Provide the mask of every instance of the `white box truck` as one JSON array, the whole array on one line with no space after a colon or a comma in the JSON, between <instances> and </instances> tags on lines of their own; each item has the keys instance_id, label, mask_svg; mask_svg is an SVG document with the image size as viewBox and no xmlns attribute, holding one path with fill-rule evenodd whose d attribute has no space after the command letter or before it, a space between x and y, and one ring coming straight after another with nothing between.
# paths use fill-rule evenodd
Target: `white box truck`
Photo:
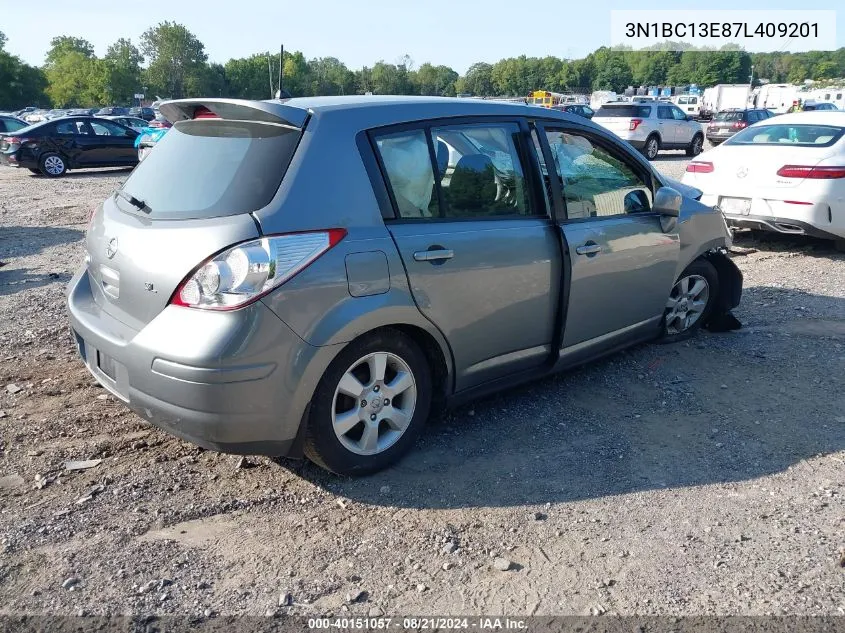
<instances>
[{"instance_id":1,"label":"white box truck","mask_svg":"<svg viewBox=\"0 0 845 633\"><path fill-rule=\"evenodd\" d=\"M703 98L702 113L702 118L711 118L718 112L731 109L744 109L748 107L748 102L751 91L749 84L720 84L705 90Z\"/></svg>"}]
</instances>

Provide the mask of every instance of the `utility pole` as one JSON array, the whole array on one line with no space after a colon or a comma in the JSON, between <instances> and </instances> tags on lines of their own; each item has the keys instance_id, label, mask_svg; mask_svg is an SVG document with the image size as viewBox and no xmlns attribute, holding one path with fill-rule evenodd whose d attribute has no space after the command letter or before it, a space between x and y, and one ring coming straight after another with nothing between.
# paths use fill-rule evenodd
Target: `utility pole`
<instances>
[{"instance_id":1,"label":"utility pole","mask_svg":"<svg viewBox=\"0 0 845 633\"><path fill-rule=\"evenodd\" d=\"M749 81L749 87L753 89L754 71L754 66L752 63L751 68L751 73Z\"/></svg>"},{"instance_id":2,"label":"utility pole","mask_svg":"<svg viewBox=\"0 0 845 633\"><path fill-rule=\"evenodd\" d=\"M280 58L279 75L278 88L279 94L279 98L281 98L282 85L283 77L284 47L285 46L281 45L280 50Z\"/></svg>"},{"instance_id":3,"label":"utility pole","mask_svg":"<svg viewBox=\"0 0 845 633\"><path fill-rule=\"evenodd\" d=\"M272 69L272 59L268 51L268 72L270 92L270 99L274 98L273 82Z\"/></svg>"}]
</instances>

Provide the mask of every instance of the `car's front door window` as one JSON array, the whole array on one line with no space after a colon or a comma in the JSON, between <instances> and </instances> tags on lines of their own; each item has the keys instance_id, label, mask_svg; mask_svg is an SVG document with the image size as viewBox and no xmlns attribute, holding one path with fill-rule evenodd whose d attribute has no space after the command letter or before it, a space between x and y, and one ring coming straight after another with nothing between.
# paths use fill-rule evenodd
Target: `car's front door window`
<instances>
[{"instance_id":1,"label":"car's front door window","mask_svg":"<svg viewBox=\"0 0 845 633\"><path fill-rule=\"evenodd\" d=\"M546 134L557 172L561 179L568 220L646 212L651 210L652 192L646 182L625 162L588 138L572 132L547 129Z\"/></svg>"}]
</instances>

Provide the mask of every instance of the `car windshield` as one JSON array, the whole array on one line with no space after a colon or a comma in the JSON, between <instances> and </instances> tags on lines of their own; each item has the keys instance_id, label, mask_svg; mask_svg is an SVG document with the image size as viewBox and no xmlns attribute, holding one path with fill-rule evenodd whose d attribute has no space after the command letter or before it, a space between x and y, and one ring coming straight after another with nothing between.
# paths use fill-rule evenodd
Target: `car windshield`
<instances>
[{"instance_id":1,"label":"car windshield","mask_svg":"<svg viewBox=\"0 0 845 633\"><path fill-rule=\"evenodd\" d=\"M735 135L724 144L729 145L778 145L828 147L837 142L845 132L845 128L825 125L795 124L774 124L748 128Z\"/></svg>"},{"instance_id":2,"label":"car windshield","mask_svg":"<svg viewBox=\"0 0 845 633\"><path fill-rule=\"evenodd\" d=\"M205 119L179 122L158 143L155 150L137 166L124 185L123 191L144 202L148 215L162 219L181 219L214 217L253 212L268 204L277 191L300 137L300 130L291 127L256 122Z\"/></svg>"},{"instance_id":3,"label":"car windshield","mask_svg":"<svg viewBox=\"0 0 845 633\"><path fill-rule=\"evenodd\" d=\"M733 111L729 112L719 112L714 118L715 121L741 121L745 119L745 113L740 111Z\"/></svg>"},{"instance_id":4,"label":"car windshield","mask_svg":"<svg viewBox=\"0 0 845 633\"><path fill-rule=\"evenodd\" d=\"M604 105L595 113L595 117L599 118L606 117L635 117L648 118L650 111L650 106L630 105Z\"/></svg>"}]
</instances>

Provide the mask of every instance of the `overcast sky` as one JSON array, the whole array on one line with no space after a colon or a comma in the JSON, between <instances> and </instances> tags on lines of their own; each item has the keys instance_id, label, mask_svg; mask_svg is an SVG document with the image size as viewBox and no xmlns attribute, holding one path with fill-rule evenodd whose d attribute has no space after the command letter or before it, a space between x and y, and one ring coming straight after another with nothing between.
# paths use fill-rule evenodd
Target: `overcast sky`
<instances>
[{"instance_id":1,"label":"overcast sky","mask_svg":"<svg viewBox=\"0 0 845 633\"><path fill-rule=\"evenodd\" d=\"M504 0L321 0L315 2L267 0L251 0L239 3L228 0L171 0L151 3L95 2L83 0L42 0L5 7L0 28L8 37L7 49L31 64L42 65L51 38L57 35L70 35L86 38L94 44L98 55L103 55L108 45L122 36L137 42L145 28L167 19L182 23L204 43L211 61L223 63L231 58L278 48L283 43L287 50L301 50L307 58L329 56L337 57L353 69L381 60L394 63L407 53L417 66L424 62L449 65L462 74L475 61L494 62L502 58L524 54L530 56L582 57L600 46L609 44L611 9L719 9L838 9L841 0L811 0L805 4L780 0L709 0L704 4L697 2L639 0L635 3L618 0L535 0L531 2ZM837 46L845 46L845 9L837 15ZM0 6L11 4L13 0L0 0Z\"/></svg>"}]
</instances>

